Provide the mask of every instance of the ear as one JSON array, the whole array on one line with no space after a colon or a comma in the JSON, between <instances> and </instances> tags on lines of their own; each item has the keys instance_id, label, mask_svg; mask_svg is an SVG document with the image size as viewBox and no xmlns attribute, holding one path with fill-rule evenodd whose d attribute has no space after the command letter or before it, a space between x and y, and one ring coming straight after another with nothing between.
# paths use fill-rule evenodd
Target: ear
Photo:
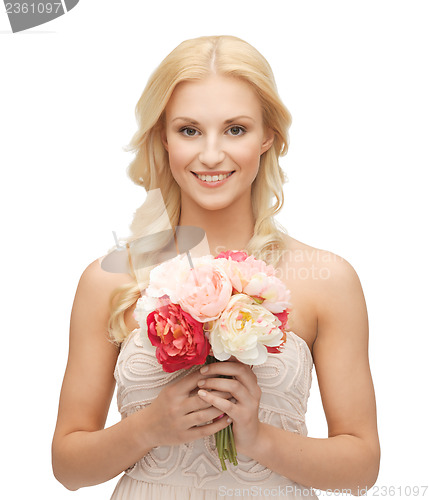
<instances>
[{"instance_id":1,"label":"ear","mask_svg":"<svg viewBox=\"0 0 429 500\"><path fill-rule=\"evenodd\" d=\"M271 129L266 129L263 142L262 141L261 148L261 155L267 151L272 145L274 141L275 135L273 130Z\"/></svg>"},{"instance_id":2,"label":"ear","mask_svg":"<svg viewBox=\"0 0 429 500\"><path fill-rule=\"evenodd\" d=\"M168 152L168 147L167 136L164 126L161 130L161 140L163 144L166 151Z\"/></svg>"}]
</instances>

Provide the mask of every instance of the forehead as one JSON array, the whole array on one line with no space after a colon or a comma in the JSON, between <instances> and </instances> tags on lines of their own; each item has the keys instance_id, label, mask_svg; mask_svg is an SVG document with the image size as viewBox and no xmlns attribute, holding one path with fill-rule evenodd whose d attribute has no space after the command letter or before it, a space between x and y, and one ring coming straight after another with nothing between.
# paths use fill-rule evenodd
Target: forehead
<instances>
[{"instance_id":1,"label":"forehead","mask_svg":"<svg viewBox=\"0 0 429 500\"><path fill-rule=\"evenodd\" d=\"M246 82L237 78L215 75L211 75L203 80L182 82L176 86L166 108L167 119L172 119L176 116L183 114L187 116L191 115L196 118L204 116L217 117L223 119L227 114L229 116L250 115L256 119L262 119L262 107L259 99L253 88Z\"/></svg>"}]
</instances>

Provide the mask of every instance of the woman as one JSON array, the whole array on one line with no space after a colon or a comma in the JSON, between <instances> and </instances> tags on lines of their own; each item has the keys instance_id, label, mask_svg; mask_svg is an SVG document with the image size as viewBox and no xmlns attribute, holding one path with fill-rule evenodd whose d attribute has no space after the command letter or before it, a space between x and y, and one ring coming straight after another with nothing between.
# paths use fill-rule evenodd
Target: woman
<instances>
[{"instance_id":1,"label":"woman","mask_svg":"<svg viewBox=\"0 0 429 500\"><path fill-rule=\"evenodd\" d=\"M284 176L277 159L287 152L290 115L278 96L269 64L251 45L234 37L203 37L183 42L164 60L151 77L136 107L139 128L129 147L137 154L128 171L132 180L151 192L160 187L171 226L197 226L205 230L209 249L213 256L225 249L243 249L275 266L291 291L292 303L285 354L270 356L266 366L254 367L231 361L222 362L169 379L152 358L143 353L133 312L142 290L147 286L148 267L138 266L142 274L105 272L98 260L89 265L81 276L72 310L69 358L62 390L57 425L53 441L53 465L55 476L69 489L101 483L126 470L113 495L112 499L169 498L211 499L227 496L266 498L276 495L297 497L313 495L312 489L346 489L356 494L376 483L380 454L377 430L375 400L368 360L368 331L366 306L358 277L349 263L329 252L315 249L290 237L272 218L282 208ZM330 437L322 439L307 437L304 418L314 361ZM232 421L240 465L222 473L214 451L213 435ZM133 238L165 229L147 205L136 212L132 226ZM103 429L114 388L114 372L118 385L118 402L123 419L118 424ZM109 332L117 342L109 342Z\"/></svg>"}]
</instances>

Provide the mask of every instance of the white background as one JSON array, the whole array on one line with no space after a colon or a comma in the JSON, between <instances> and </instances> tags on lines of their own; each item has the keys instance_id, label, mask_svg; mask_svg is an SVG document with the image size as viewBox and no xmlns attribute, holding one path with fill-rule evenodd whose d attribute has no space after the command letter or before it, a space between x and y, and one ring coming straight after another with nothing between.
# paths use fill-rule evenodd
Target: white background
<instances>
[{"instance_id":1,"label":"white background","mask_svg":"<svg viewBox=\"0 0 429 500\"><path fill-rule=\"evenodd\" d=\"M136 129L134 107L152 70L183 39L212 34L233 34L250 42L271 62L281 96L293 116L290 152L281 162L291 181L285 186L286 204L280 220L292 236L308 244L331 251L347 259L358 271L366 297L370 323L370 359L377 399L382 458L377 486L397 487L427 486L427 357L428 339L427 188L429 160L428 6L426 1L225 1L207 2L82 0L69 14L26 32L12 34L4 9L0 14L0 115L2 310L2 424L3 486L10 484L15 488L6 498L108 499L117 480L75 492L66 491L51 475L50 447L67 353L70 312L77 283L84 268L113 245L112 229L122 234L145 196L142 189L133 185L124 172L132 157L122 150ZM326 437L327 430L314 371L308 414L309 437ZM109 425L119 417L113 399Z\"/></svg>"}]
</instances>

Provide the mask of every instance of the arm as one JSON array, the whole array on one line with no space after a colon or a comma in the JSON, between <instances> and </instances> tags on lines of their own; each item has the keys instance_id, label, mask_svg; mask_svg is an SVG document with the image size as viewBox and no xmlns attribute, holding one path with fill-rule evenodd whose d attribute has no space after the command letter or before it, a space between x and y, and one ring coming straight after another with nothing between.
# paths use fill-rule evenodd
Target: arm
<instances>
[{"instance_id":1,"label":"arm","mask_svg":"<svg viewBox=\"0 0 429 500\"><path fill-rule=\"evenodd\" d=\"M113 373L119 349L108 338L107 327L110 295L114 288L128 281L127 276L104 272L97 260L86 268L80 279L72 309L70 325L69 356L61 392L58 417L52 445L52 460L54 473L57 479L70 489L77 489L82 485L96 484L111 478L132 464L132 460L145 454L148 447L143 445L139 450L135 445L135 419L130 419L103 431L115 385Z\"/></svg>"},{"instance_id":2,"label":"arm","mask_svg":"<svg viewBox=\"0 0 429 500\"><path fill-rule=\"evenodd\" d=\"M227 425L225 416L214 423L195 428L195 424L205 424L222 413L208 404L203 404L198 396L190 397L190 392L197 387L197 382L202 376L197 372L185 377L176 384L165 387L154 403L108 428L104 427L115 384L113 373L119 349L109 341L107 330L110 294L119 285L131 281L131 277L103 271L98 261L94 261L83 273L78 286L71 314L69 356L61 393L58 417L52 445L52 464L55 477L70 490L101 483L114 477L139 460L155 446L190 441L216 432ZM131 324L130 316L126 317L126 323Z\"/></svg>"},{"instance_id":3,"label":"arm","mask_svg":"<svg viewBox=\"0 0 429 500\"><path fill-rule=\"evenodd\" d=\"M238 450L276 472L304 485L320 489L349 489L356 495L358 489L369 488L375 483L378 473L380 451L377 431L375 399L368 359L368 331L366 307L359 279L351 266L346 261L338 261L331 263L329 280L315 285L318 326L317 337L313 346L313 354L323 405L327 420L329 437L323 439L306 437L259 422L255 423L259 398L253 396L253 403L249 395L258 393L252 373L245 365L231 367L228 373L221 366L209 365L210 375L215 373L233 374L238 380L231 385L209 381L204 382L206 387L229 390L238 402L223 401L209 394L204 399L230 415L234 423L234 433Z\"/></svg>"}]
</instances>

